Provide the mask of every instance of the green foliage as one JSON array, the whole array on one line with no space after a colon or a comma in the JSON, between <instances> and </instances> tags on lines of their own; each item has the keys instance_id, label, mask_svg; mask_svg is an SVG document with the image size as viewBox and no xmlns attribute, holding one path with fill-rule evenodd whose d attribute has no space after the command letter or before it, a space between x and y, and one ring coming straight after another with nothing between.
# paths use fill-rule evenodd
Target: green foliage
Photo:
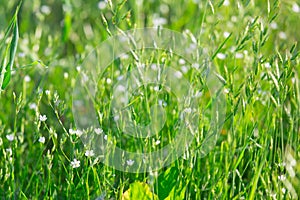
<instances>
[{"instance_id":1,"label":"green foliage","mask_svg":"<svg viewBox=\"0 0 300 200\"><path fill-rule=\"evenodd\" d=\"M298 199L300 194L300 92L299 1L291 0L260 1L256 0L204 0L151 0L86 1L74 0L24 1L22 7L18 0L0 1L0 18L0 94L0 199L188 199ZM190 51L196 45L201 46L200 50L208 54L210 60L217 69L216 77L224 84L227 108L225 121L215 147L205 157L201 157L200 150L209 128L209 119L202 117L195 138L182 157L164 168L155 172L135 174L118 171L102 164L97 157L85 155L89 149L81 142L72 111L72 93L76 83L82 61L95 47L113 35L120 34L129 29L150 27L158 25L183 33L191 42ZM98 83L97 116L107 138L129 151L136 151L141 143L127 136L121 137L122 133L113 121L110 106L114 82L141 60L158 64L163 60L168 64L176 64L180 70L191 67L189 63L180 64L178 55L162 50L154 51L142 49L128 53L128 58L118 58L103 74ZM160 97L166 105L166 125L161 134L146 140L145 151L151 151L165 146L174 136L173 125L179 115L174 96L164 93ZM138 89L129 105L132 109L136 123L149 123L151 114L149 108L153 103L151 93L153 89L148 87ZM211 96L203 86L204 81L199 73L192 70L184 74L205 100ZM204 105L199 105L199 110L209 108L211 101ZM139 92L145 94L143 99L139 96Z\"/></svg>"},{"instance_id":2,"label":"green foliage","mask_svg":"<svg viewBox=\"0 0 300 200\"><path fill-rule=\"evenodd\" d=\"M5 35L0 44L0 64L1 62L0 69L0 87L2 90L5 89L10 81L11 77L11 73L17 48L18 44L19 37L18 22L18 17L19 7L21 6L21 2L20 2L10 23L10 24L5 32ZM7 38L8 40L10 32L12 35L11 39L7 44ZM5 48L6 44L8 46ZM8 51L9 48L9 53ZM0 93L1 95L1 90Z\"/></svg>"},{"instance_id":3,"label":"green foliage","mask_svg":"<svg viewBox=\"0 0 300 200\"><path fill-rule=\"evenodd\" d=\"M133 200L137 199L144 200L158 200L157 196L151 192L151 190L149 186L145 183L137 182L133 182L135 183L130 184L130 186L128 190L123 194L121 199L124 200Z\"/></svg>"}]
</instances>

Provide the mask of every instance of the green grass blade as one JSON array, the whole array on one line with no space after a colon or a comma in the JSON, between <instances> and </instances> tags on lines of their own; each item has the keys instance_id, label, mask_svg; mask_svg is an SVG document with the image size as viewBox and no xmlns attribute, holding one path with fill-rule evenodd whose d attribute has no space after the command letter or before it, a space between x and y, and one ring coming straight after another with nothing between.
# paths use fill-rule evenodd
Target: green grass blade
<instances>
[{"instance_id":1,"label":"green grass blade","mask_svg":"<svg viewBox=\"0 0 300 200\"><path fill-rule=\"evenodd\" d=\"M13 37L11 42L10 47L9 61L6 67L6 72L5 72L3 81L2 85L2 89L5 89L9 83L11 78L11 73L13 65L16 52L18 44L19 35L18 24L17 18L15 18L15 20L13 32Z\"/></svg>"}]
</instances>

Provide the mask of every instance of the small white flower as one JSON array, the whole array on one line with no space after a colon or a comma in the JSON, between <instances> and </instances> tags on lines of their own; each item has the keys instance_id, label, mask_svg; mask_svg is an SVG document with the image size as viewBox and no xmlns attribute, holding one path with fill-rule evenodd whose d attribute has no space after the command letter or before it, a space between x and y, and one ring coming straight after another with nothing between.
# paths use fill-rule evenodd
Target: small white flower
<instances>
[{"instance_id":1,"label":"small white flower","mask_svg":"<svg viewBox=\"0 0 300 200\"><path fill-rule=\"evenodd\" d=\"M134 163L134 161L130 159L131 160L127 160L126 162L128 166L132 166Z\"/></svg>"},{"instance_id":2,"label":"small white flower","mask_svg":"<svg viewBox=\"0 0 300 200\"><path fill-rule=\"evenodd\" d=\"M204 94L200 91L196 91L195 95L193 96L196 97L200 97Z\"/></svg>"},{"instance_id":3,"label":"small white flower","mask_svg":"<svg viewBox=\"0 0 300 200\"><path fill-rule=\"evenodd\" d=\"M154 26L157 27L157 26L161 26L167 24L167 19L166 19L162 17L155 17L152 21Z\"/></svg>"},{"instance_id":4,"label":"small white flower","mask_svg":"<svg viewBox=\"0 0 300 200\"><path fill-rule=\"evenodd\" d=\"M77 66L76 69L79 73L81 70L81 66Z\"/></svg>"},{"instance_id":5,"label":"small white flower","mask_svg":"<svg viewBox=\"0 0 300 200\"><path fill-rule=\"evenodd\" d=\"M27 55L23 52L20 52L18 55L19 57L23 58ZM0 38L3 38L1 36L3 35L0 35Z\"/></svg>"},{"instance_id":6,"label":"small white flower","mask_svg":"<svg viewBox=\"0 0 300 200\"><path fill-rule=\"evenodd\" d=\"M229 37L230 33L226 31L223 33L223 35L225 38Z\"/></svg>"},{"instance_id":7,"label":"small white flower","mask_svg":"<svg viewBox=\"0 0 300 200\"><path fill-rule=\"evenodd\" d=\"M229 6L230 5L230 1L229 0L225 0L223 3L224 6Z\"/></svg>"},{"instance_id":8,"label":"small white flower","mask_svg":"<svg viewBox=\"0 0 300 200\"><path fill-rule=\"evenodd\" d=\"M237 22L238 18L236 16L232 16L231 19L232 22Z\"/></svg>"},{"instance_id":9,"label":"small white flower","mask_svg":"<svg viewBox=\"0 0 300 200\"><path fill-rule=\"evenodd\" d=\"M284 188L281 189L281 190L284 195L286 193L286 189Z\"/></svg>"},{"instance_id":10,"label":"small white flower","mask_svg":"<svg viewBox=\"0 0 300 200\"><path fill-rule=\"evenodd\" d=\"M88 150L85 152L85 156L88 157L93 157L95 155L93 151L94 150Z\"/></svg>"},{"instance_id":11,"label":"small white flower","mask_svg":"<svg viewBox=\"0 0 300 200\"><path fill-rule=\"evenodd\" d=\"M287 37L286 33L281 31L280 33L279 31L279 38L283 40L286 40L287 38Z\"/></svg>"},{"instance_id":12,"label":"small white flower","mask_svg":"<svg viewBox=\"0 0 300 200\"><path fill-rule=\"evenodd\" d=\"M24 78L25 83L26 82L30 82L31 80L30 76L26 75Z\"/></svg>"},{"instance_id":13,"label":"small white flower","mask_svg":"<svg viewBox=\"0 0 300 200\"><path fill-rule=\"evenodd\" d=\"M166 14L169 12L169 8L168 5L164 4L162 4L161 3L160 8L161 13Z\"/></svg>"},{"instance_id":14,"label":"small white flower","mask_svg":"<svg viewBox=\"0 0 300 200\"><path fill-rule=\"evenodd\" d=\"M160 143L160 140L158 140L154 143L157 145L161 144Z\"/></svg>"},{"instance_id":15,"label":"small white flower","mask_svg":"<svg viewBox=\"0 0 300 200\"><path fill-rule=\"evenodd\" d=\"M241 53L237 52L235 55L235 58L237 59L241 59L245 56Z\"/></svg>"},{"instance_id":16,"label":"small white flower","mask_svg":"<svg viewBox=\"0 0 300 200\"><path fill-rule=\"evenodd\" d=\"M117 115L115 116L114 117L114 121L118 121L120 117Z\"/></svg>"},{"instance_id":17,"label":"small white flower","mask_svg":"<svg viewBox=\"0 0 300 200\"><path fill-rule=\"evenodd\" d=\"M48 89L47 91L46 89L45 94L49 96L50 95L50 91Z\"/></svg>"},{"instance_id":18,"label":"small white flower","mask_svg":"<svg viewBox=\"0 0 300 200\"><path fill-rule=\"evenodd\" d=\"M10 135L6 135L6 137L11 143L13 141L15 137L14 134L8 134Z\"/></svg>"},{"instance_id":19,"label":"small white flower","mask_svg":"<svg viewBox=\"0 0 300 200\"><path fill-rule=\"evenodd\" d=\"M190 108L185 108L184 111L186 113L191 113L192 111L192 109Z\"/></svg>"},{"instance_id":20,"label":"small white flower","mask_svg":"<svg viewBox=\"0 0 300 200\"><path fill-rule=\"evenodd\" d=\"M106 8L107 4L105 1L101 1L98 3L98 7L100 10L104 10Z\"/></svg>"},{"instance_id":21,"label":"small white flower","mask_svg":"<svg viewBox=\"0 0 300 200\"><path fill-rule=\"evenodd\" d=\"M228 88L225 88L224 91L224 93L228 94L230 91Z\"/></svg>"},{"instance_id":22,"label":"small white flower","mask_svg":"<svg viewBox=\"0 0 300 200\"><path fill-rule=\"evenodd\" d=\"M129 58L129 55L125 53L121 55L120 58L126 60ZM125 41L126 41L126 40L125 39Z\"/></svg>"},{"instance_id":23,"label":"small white flower","mask_svg":"<svg viewBox=\"0 0 300 200\"><path fill-rule=\"evenodd\" d=\"M79 137L84 133L80 130L76 130L76 133L75 134Z\"/></svg>"},{"instance_id":24,"label":"small white flower","mask_svg":"<svg viewBox=\"0 0 300 200\"><path fill-rule=\"evenodd\" d=\"M71 164L72 168L76 168L80 167L80 161L78 161L75 157L73 161L71 161Z\"/></svg>"},{"instance_id":25,"label":"small white flower","mask_svg":"<svg viewBox=\"0 0 300 200\"><path fill-rule=\"evenodd\" d=\"M31 110L35 110L37 107L37 105L35 103L31 103L30 105L29 103L29 107Z\"/></svg>"},{"instance_id":26,"label":"small white flower","mask_svg":"<svg viewBox=\"0 0 300 200\"><path fill-rule=\"evenodd\" d=\"M155 64L151 64L151 66L150 66L153 71L154 69L154 71L158 69L157 65Z\"/></svg>"},{"instance_id":27,"label":"small white flower","mask_svg":"<svg viewBox=\"0 0 300 200\"><path fill-rule=\"evenodd\" d=\"M69 134L72 135L76 134L76 130L70 129L69 130Z\"/></svg>"},{"instance_id":28,"label":"small white flower","mask_svg":"<svg viewBox=\"0 0 300 200\"><path fill-rule=\"evenodd\" d=\"M46 5L42 5L41 8L41 12L46 15L49 15L51 12L51 8L50 7Z\"/></svg>"},{"instance_id":29,"label":"small white flower","mask_svg":"<svg viewBox=\"0 0 300 200\"><path fill-rule=\"evenodd\" d=\"M181 71L185 74L188 72L188 68L184 65L181 67Z\"/></svg>"},{"instance_id":30,"label":"small white flower","mask_svg":"<svg viewBox=\"0 0 300 200\"><path fill-rule=\"evenodd\" d=\"M296 3L295 2L292 6L292 8L293 12L298 13L300 12L300 8L298 4Z\"/></svg>"},{"instance_id":31,"label":"small white flower","mask_svg":"<svg viewBox=\"0 0 300 200\"><path fill-rule=\"evenodd\" d=\"M267 68L267 69L271 68L271 66L269 62L268 62L264 64L265 68Z\"/></svg>"},{"instance_id":32,"label":"small white flower","mask_svg":"<svg viewBox=\"0 0 300 200\"><path fill-rule=\"evenodd\" d=\"M186 62L184 59L180 58L178 62L179 62L180 65L184 65Z\"/></svg>"},{"instance_id":33,"label":"small white flower","mask_svg":"<svg viewBox=\"0 0 300 200\"><path fill-rule=\"evenodd\" d=\"M277 23L273 21L273 23L272 21L270 25L271 29L272 29L276 30L278 27Z\"/></svg>"},{"instance_id":34,"label":"small white flower","mask_svg":"<svg viewBox=\"0 0 300 200\"><path fill-rule=\"evenodd\" d=\"M159 86L156 86L152 89L154 89L154 91L159 91Z\"/></svg>"},{"instance_id":35,"label":"small white flower","mask_svg":"<svg viewBox=\"0 0 300 200\"><path fill-rule=\"evenodd\" d=\"M112 82L113 81L109 78L107 78L106 81L107 84L111 84Z\"/></svg>"},{"instance_id":36,"label":"small white flower","mask_svg":"<svg viewBox=\"0 0 300 200\"><path fill-rule=\"evenodd\" d=\"M126 87L122 85L118 85L116 88L116 90L122 92L126 91Z\"/></svg>"},{"instance_id":37,"label":"small white flower","mask_svg":"<svg viewBox=\"0 0 300 200\"><path fill-rule=\"evenodd\" d=\"M64 79L68 79L69 75L66 71L64 74Z\"/></svg>"},{"instance_id":38,"label":"small white flower","mask_svg":"<svg viewBox=\"0 0 300 200\"><path fill-rule=\"evenodd\" d=\"M104 140L106 140L107 142L108 136L106 135L104 135Z\"/></svg>"},{"instance_id":39,"label":"small white flower","mask_svg":"<svg viewBox=\"0 0 300 200\"><path fill-rule=\"evenodd\" d=\"M282 181L283 181L287 178L286 177L285 175L282 175L278 176L278 179Z\"/></svg>"},{"instance_id":40,"label":"small white flower","mask_svg":"<svg viewBox=\"0 0 300 200\"><path fill-rule=\"evenodd\" d=\"M41 115L40 114L39 119L41 122L45 122L47 120L47 116L45 115Z\"/></svg>"},{"instance_id":41,"label":"small white flower","mask_svg":"<svg viewBox=\"0 0 300 200\"><path fill-rule=\"evenodd\" d=\"M218 53L217 56L217 58L221 59L219 60L224 60L226 57L226 55L222 53Z\"/></svg>"},{"instance_id":42,"label":"small white flower","mask_svg":"<svg viewBox=\"0 0 300 200\"><path fill-rule=\"evenodd\" d=\"M94 130L97 135L99 135L103 133L103 130L100 128L95 128L95 130Z\"/></svg>"},{"instance_id":43,"label":"small white flower","mask_svg":"<svg viewBox=\"0 0 300 200\"><path fill-rule=\"evenodd\" d=\"M192 66L193 68L198 70L200 66L198 63L193 63Z\"/></svg>"},{"instance_id":44,"label":"small white flower","mask_svg":"<svg viewBox=\"0 0 300 200\"><path fill-rule=\"evenodd\" d=\"M174 77L178 77L176 78L181 79L183 75L182 74L180 71L176 71L174 75L176 76Z\"/></svg>"},{"instance_id":45,"label":"small white flower","mask_svg":"<svg viewBox=\"0 0 300 200\"><path fill-rule=\"evenodd\" d=\"M44 144L45 142L45 137L41 136L43 137L40 137L38 141L39 141L39 142Z\"/></svg>"},{"instance_id":46,"label":"small white flower","mask_svg":"<svg viewBox=\"0 0 300 200\"><path fill-rule=\"evenodd\" d=\"M296 81L296 78L294 76L291 80L294 85Z\"/></svg>"},{"instance_id":47,"label":"small white flower","mask_svg":"<svg viewBox=\"0 0 300 200\"><path fill-rule=\"evenodd\" d=\"M75 134L79 137L84 133L80 130L69 129L69 134L71 135L75 135Z\"/></svg>"}]
</instances>

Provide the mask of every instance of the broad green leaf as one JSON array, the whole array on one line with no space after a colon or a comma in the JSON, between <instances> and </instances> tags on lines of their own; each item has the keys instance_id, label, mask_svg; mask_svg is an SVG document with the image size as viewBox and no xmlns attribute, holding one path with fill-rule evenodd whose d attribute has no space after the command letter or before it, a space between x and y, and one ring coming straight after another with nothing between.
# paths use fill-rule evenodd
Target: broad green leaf
<instances>
[{"instance_id":1,"label":"broad green leaf","mask_svg":"<svg viewBox=\"0 0 300 200\"><path fill-rule=\"evenodd\" d=\"M0 76L0 83L1 89L5 89L9 83L11 78L11 73L17 48L19 36L18 23L17 17L20 5L21 5L22 1L21 1L17 8L13 17L5 33L5 37L4 38L1 42L1 48L0 54L1 52L1 57ZM11 31L12 31L12 38L9 45L9 55L8 54L8 47L6 47L6 51L3 55L3 49L4 47L2 45L4 45ZM8 62L6 65L7 56L9 56L9 57Z\"/></svg>"},{"instance_id":2,"label":"broad green leaf","mask_svg":"<svg viewBox=\"0 0 300 200\"><path fill-rule=\"evenodd\" d=\"M164 173L160 174L157 180L157 185L159 186L154 188L156 189L155 193L158 195L159 199L164 199L169 196L171 192L174 188L176 186L179 173L179 171L176 167L172 167L172 168L167 169Z\"/></svg>"},{"instance_id":3,"label":"broad green leaf","mask_svg":"<svg viewBox=\"0 0 300 200\"><path fill-rule=\"evenodd\" d=\"M18 26L17 19L16 19L14 28L13 33L13 37L10 46L10 52L9 61L6 67L6 71L4 75L4 79L2 85L2 89L5 89L10 81L11 77L11 73L15 56L17 48L19 36Z\"/></svg>"},{"instance_id":4,"label":"broad green leaf","mask_svg":"<svg viewBox=\"0 0 300 200\"><path fill-rule=\"evenodd\" d=\"M150 188L146 183L136 182L131 184L129 189L123 194L121 199L124 200L158 200L158 196L153 193L152 193Z\"/></svg>"}]
</instances>

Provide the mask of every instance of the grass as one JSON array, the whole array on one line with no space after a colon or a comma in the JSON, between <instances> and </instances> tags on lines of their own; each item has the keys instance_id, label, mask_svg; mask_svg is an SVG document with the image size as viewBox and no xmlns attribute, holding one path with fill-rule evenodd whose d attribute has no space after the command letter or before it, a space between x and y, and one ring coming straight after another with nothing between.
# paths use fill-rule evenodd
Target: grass
<instances>
[{"instance_id":1,"label":"grass","mask_svg":"<svg viewBox=\"0 0 300 200\"><path fill-rule=\"evenodd\" d=\"M300 95L299 75L300 71L299 38L299 2L291 0L271 1L227 1L193 0L111 1L107 3L95 1L82 2L78 0L50 1L23 1L17 19L15 14L19 1L0 1L0 5L1 73L0 80L4 80L4 68L11 73L10 81L6 82L0 94L0 197L4 199L196 199L297 199L300 194L300 147L299 143ZM114 169L101 163L95 156L85 156L87 148L80 139L72 110L74 89L77 85L77 78L84 70L84 62L89 53L102 42L116 34L136 28L152 27L160 24L166 28L182 33L201 50L206 53L208 59L216 67L216 76L223 85L226 107L225 120L214 147L205 157L200 150L210 126L210 115L203 115L194 139L183 156L160 170L142 173L131 173ZM120 137L122 132L114 120L110 109L114 87L120 75L125 74L141 62L166 66L169 64L179 70L184 71L183 66L191 69L190 63L183 63L180 56L174 55L169 51L142 49L130 52L127 58L116 59L95 82L97 89L95 108L99 118L98 122L110 141L129 151L151 151L161 148L171 142L176 136L174 125L178 121L180 110L174 93L162 90L158 95L154 85L137 88L130 105L133 120L140 124L148 124L151 120L151 106L159 100L166 105L166 122L161 131L151 138L140 140L127 136ZM183 75L203 97L197 108L200 116L205 108L209 108L210 98L201 72L192 69ZM18 46L14 57L14 48Z\"/></svg>"}]
</instances>

